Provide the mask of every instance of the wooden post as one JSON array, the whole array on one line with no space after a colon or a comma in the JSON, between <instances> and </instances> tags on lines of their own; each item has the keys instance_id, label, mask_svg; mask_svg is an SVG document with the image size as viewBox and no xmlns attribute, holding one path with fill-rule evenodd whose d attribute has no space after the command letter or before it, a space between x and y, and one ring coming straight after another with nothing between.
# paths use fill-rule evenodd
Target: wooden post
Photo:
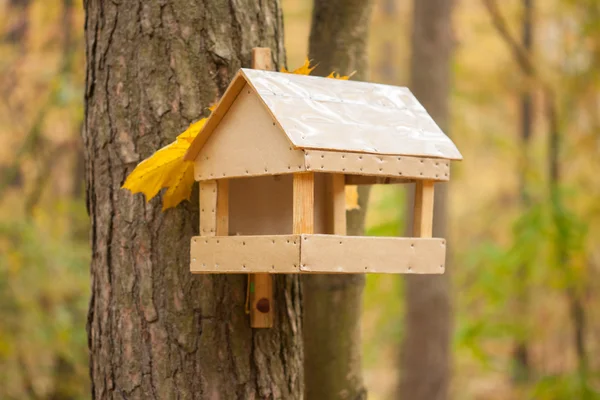
<instances>
[{"instance_id":1,"label":"wooden post","mask_svg":"<svg viewBox=\"0 0 600 400\"><path fill-rule=\"evenodd\" d=\"M293 234L310 234L314 233L314 172L303 172L301 173L294 173L293 178Z\"/></svg>"},{"instance_id":2,"label":"wooden post","mask_svg":"<svg viewBox=\"0 0 600 400\"><path fill-rule=\"evenodd\" d=\"M271 328L273 325L273 309L274 305L273 296L273 279L271 275L262 273L263 274L249 274L248 278L251 328ZM273 66L271 52L270 48L252 48L252 69L272 70Z\"/></svg>"},{"instance_id":3,"label":"wooden post","mask_svg":"<svg viewBox=\"0 0 600 400\"><path fill-rule=\"evenodd\" d=\"M417 180L416 183L414 201L414 212L413 237L432 238L433 218L434 192L434 181L426 180Z\"/></svg>"},{"instance_id":4,"label":"wooden post","mask_svg":"<svg viewBox=\"0 0 600 400\"><path fill-rule=\"evenodd\" d=\"M216 236L217 226L217 183L214 179L209 181L201 181L199 184L199 191L200 221L199 219L200 227L200 236Z\"/></svg>"},{"instance_id":5,"label":"wooden post","mask_svg":"<svg viewBox=\"0 0 600 400\"><path fill-rule=\"evenodd\" d=\"M222 180L216 181L214 180L201 181L199 185L200 224L200 236L228 236L229 210L229 206L228 180Z\"/></svg>"}]
</instances>

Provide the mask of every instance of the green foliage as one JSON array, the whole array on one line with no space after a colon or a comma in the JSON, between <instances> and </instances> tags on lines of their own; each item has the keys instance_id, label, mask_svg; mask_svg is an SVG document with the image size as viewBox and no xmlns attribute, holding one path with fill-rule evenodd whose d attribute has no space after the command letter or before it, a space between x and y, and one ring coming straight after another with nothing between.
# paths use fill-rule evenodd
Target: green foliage
<instances>
[{"instance_id":1,"label":"green foliage","mask_svg":"<svg viewBox=\"0 0 600 400\"><path fill-rule=\"evenodd\" d=\"M363 326L368 327L364 333L363 350L366 366L372 366L385 356L394 356L394 346L403 335L403 325L397 320L403 313L403 287L401 277L385 274L369 274L366 278L363 307ZM405 225L404 216L404 188L397 186L386 187L374 186L371 192L371 199L367 217L367 236L398 236Z\"/></svg>"},{"instance_id":2,"label":"green foliage","mask_svg":"<svg viewBox=\"0 0 600 400\"><path fill-rule=\"evenodd\" d=\"M567 374L561 375L547 376L540 378L527 397L539 400L562 400L566 399L595 400L600 399L600 391L589 385L587 379L582 378L581 374ZM600 376L596 376L597 381Z\"/></svg>"},{"instance_id":3,"label":"green foliage","mask_svg":"<svg viewBox=\"0 0 600 400\"><path fill-rule=\"evenodd\" d=\"M498 352L498 346L511 346L514 340L535 340L536 312L540 312L532 298L542 295L550 302L576 294L582 294L589 285L589 279L585 261L589 251L586 247L587 235L587 224L562 204L560 200L567 195L557 193L548 200L543 199L523 212L514 222L512 240L506 247L487 241L472 247L467 253L458 256L464 260L464 275L459 275L459 286L464 289L461 293L460 307L472 311L468 313L458 313L459 324L454 340L459 349L467 350L473 358L490 370L508 371L512 362L503 352ZM534 394L533 398L556 399L585 397L548 397L550 393L569 393L573 395L582 388L573 386L574 377L558 376L551 378L542 378L534 382L531 387ZM585 381L585 371L580 369L577 380ZM529 304L529 309L520 309L524 304Z\"/></svg>"},{"instance_id":4,"label":"green foliage","mask_svg":"<svg viewBox=\"0 0 600 400\"><path fill-rule=\"evenodd\" d=\"M66 227L69 222L55 210L52 215L39 212L32 220L17 218L0 222L0 312L2 319L0 326L0 398L7 399L79 399L88 398L87 340L85 330L85 325L89 295L89 254L87 237L72 237Z\"/></svg>"}]
</instances>

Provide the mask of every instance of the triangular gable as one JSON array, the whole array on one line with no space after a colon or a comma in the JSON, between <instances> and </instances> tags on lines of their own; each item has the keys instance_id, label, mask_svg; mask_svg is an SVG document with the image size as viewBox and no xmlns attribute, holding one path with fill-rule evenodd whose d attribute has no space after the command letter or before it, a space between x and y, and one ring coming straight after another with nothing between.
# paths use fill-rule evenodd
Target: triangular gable
<instances>
[{"instance_id":1,"label":"triangular gable","mask_svg":"<svg viewBox=\"0 0 600 400\"><path fill-rule=\"evenodd\" d=\"M195 180L206 180L223 178L286 174L306 170L303 150L294 149L287 137L273 119L255 91L248 85L243 85L236 98L207 139L195 159Z\"/></svg>"}]
</instances>

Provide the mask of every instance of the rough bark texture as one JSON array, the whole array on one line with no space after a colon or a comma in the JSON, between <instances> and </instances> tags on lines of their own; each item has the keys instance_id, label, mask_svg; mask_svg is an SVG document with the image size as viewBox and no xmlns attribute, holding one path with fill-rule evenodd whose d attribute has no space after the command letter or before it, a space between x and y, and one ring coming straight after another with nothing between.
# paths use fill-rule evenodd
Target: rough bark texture
<instances>
[{"instance_id":1,"label":"rough bark texture","mask_svg":"<svg viewBox=\"0 0 600 400\"><path fill-rule=\"evenodd\" d=\"M402 345L400 395L401 399L420 400L439 400L448 398L451 326L450 269L442 276L406 276L406 336ZM445 132L448 133L448 101L450 90L451 57L453 46L453 38L451 24L452 1L442 0L414 0L411 71L411 90ZM445 184L435 184L434 237L446 237L446 206L447 188ZM409 212L412 213L412 204L409 204Z\"/></svg>"},{"instance_id":2,"label":"rough bark texture","mask_svg":"<svg viewBox=\"0 0 600 400\"><path fill-rule=\"evenodd\" d=\"M305 380L307 399L365 399L366 393L362 377L361 362L360 320L362 305L363 275L314 275L303 277L304 311ZM308 57L318 64L314 74L326 75L333 71L346 74L356 71L355 80L366 80L368 76L368 62L367 53L368 31L372 6L371 1L357 0L315 0L312 19ZM364 235L364 224L369 192L367 186L359 188L359 202L362 208L347 213L348 235Z\"/></svg>"},{"instance_id":3,"label":"rough bark texture","mask_svg":"<svg viewBox=\"0 0 600 400\"><path fill-rule=\"evenodd\" d=\"M240 66L250 66L252 46L273 48L275 66L284 62L281 12L278 0L250 1L205 0L137 1L124 2L89 0L85 2L87 74L84 134L88 206L92 224L91 235L93 258L91 267L92 291L88 321L93 399L301 399L303 394L300 285L297 277L281 276L276 279L276 311L273 329L251 331L245 310L246 276L192 276L189 272L189 240L198 230L197 191L190 202L162 213L159 198L146 204L142 197L119 189L126 176L138 162L171 141L220 96Z\"/></svg>"}]
</instances>

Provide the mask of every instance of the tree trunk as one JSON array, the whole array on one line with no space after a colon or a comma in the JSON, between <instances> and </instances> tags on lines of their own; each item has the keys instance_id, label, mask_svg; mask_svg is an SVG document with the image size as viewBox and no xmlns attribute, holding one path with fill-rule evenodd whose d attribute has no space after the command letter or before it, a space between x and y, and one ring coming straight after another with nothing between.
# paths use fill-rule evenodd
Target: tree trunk
<instances>
[{"instance_id":1,"label":"tree trunk","mask_svg":"<svg viewBox=\"0 0 600 400\"><path fill-rule=\"evenodd\" d=\"M448 398L451 326L451 302L449 273L452 269L447 269L446 274L439 276L406 276L406 334L402 347L400 393L402 399L419 400L439 400ZM445 0L415 0L412 41L411 78L411 90L441 128L448 133L448 100L450 93L450 66L453 47L453 39L451 21L453 2ZM447 188L446 184L435 184L434 237L446 237L446 208ZM412 216L412 204L408 204L408 214Z\"/></svg>"},{"instance_id":2,"label":"tree trunk","mask_svg":"<svg viewBox=\"0 0 600 400\"><path fill-rule=\"evenodd\" d=\"M363 275L314 275L303 277L305 367L307 399L366 399L366 390L363 383L361 361L360 318L362 306ZM346 74L356 71L355 79L364 80L368 78L368 63L367 54L368 32L372 6L371 1L355 0L315 0L312 19L309 48L309 58L318 64L314 74L326 75L333 71ZM364 235L364 222L369 194L368 186L359 188L359 199L360 209L347 212L348 235Z\"/></svg>"},{"instance_id":3,"label":"tree trunk","mask_svg":"<svg viewBox=\"0 0 600 400\"><path fill-rule=\"evenodd\" d=\"M239 67L250 66L252 46L271 47L276 67L284 62L282 16L278 0L228 2L224 0L194 1L190 0L116 2L87 0L85 4L87 73L84 133L88 207L91 218L92 290L88 320L93 399L299 399L303 397L303 362L300 285L297 276L278 276L275 282L276 309L273 329L251 330L245 310L246 275L191 275L189 271L189 239L198 232L197 192L190 202L162 213L159 198L147 203L141 197L119 189L126 176L138 162L172 140L222 94Z\"/></svg>"},{"instance_id":4,"label":"tree trunk","mask_svg":"<svg viewBox=\"0 0 600 400\"><path fill-rule=\"evenodd\" d=\"M531 87L531 77L523 70L527 85L520 96L521 110L521 169L519 179L519 192L521 205L525 211L531 207L531 203L527 189L527 178L529 166L528 156L530 140L533 129L533 99ZM527 382L530 377L530 361L528 341L526 337L518 337L514 345L513 352L513 361L512 380L516 383ZM529 301L529 272L526 265L520 265L515 284L517 288L517 314L521 323L525 324L528 319ZM522 0L523 8L522 31L522 45L528 56L531 56L533 44L533 0Z\"/></svg>"}]
</instances>

